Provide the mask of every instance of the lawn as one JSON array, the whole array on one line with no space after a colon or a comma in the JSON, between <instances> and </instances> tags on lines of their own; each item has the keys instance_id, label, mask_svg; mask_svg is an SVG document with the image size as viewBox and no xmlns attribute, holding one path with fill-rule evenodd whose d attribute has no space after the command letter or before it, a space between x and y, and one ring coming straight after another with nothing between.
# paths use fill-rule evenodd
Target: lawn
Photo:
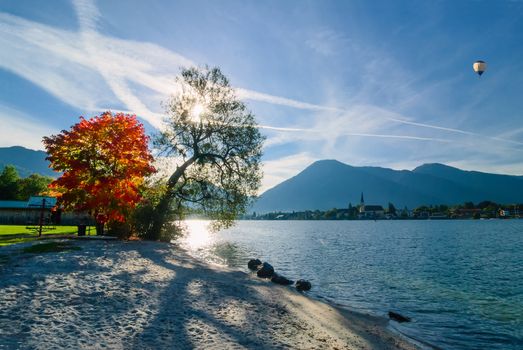
<instances>
[{"instance_id":1,"label":"lawn","mask_svg":"<svg viewBox=\"0 0 523 350\"><path fill-rule=\"evenodd\" d=\"M0 225L0 246L26 242L38 239L38 229L36 226L14 225ZM42 235L66 235L77 234L77 226L43 226ZM95 233L93 229L91 233Z\"/></svg>"}]
</instances>

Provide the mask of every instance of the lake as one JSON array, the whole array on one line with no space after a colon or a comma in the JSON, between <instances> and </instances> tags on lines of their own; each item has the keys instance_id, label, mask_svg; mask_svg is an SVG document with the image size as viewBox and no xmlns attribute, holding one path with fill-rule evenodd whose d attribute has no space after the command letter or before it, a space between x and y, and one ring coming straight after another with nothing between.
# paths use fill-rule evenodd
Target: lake
<instances>
[{"instance_id":1,"label":"lake","mask_svg":"<svg viewBox=\"0 0 523 350\"><path fill-rule=\"evenodd\" d=\"M277 272L293 280L303 278L312 281L311 296L356 310L384 317L390 309L413 318L411 323L391 323L391 327L411 337L444 349L523 349L523 220L440 220L435 221L240 221L235 227L213 234L207 233L205 221L188 221L190 233L183 243L194 255L208 262L222 264L247 271L246 262L251 258L259 258L272 264Z\"/></svg>"}]
</instances>

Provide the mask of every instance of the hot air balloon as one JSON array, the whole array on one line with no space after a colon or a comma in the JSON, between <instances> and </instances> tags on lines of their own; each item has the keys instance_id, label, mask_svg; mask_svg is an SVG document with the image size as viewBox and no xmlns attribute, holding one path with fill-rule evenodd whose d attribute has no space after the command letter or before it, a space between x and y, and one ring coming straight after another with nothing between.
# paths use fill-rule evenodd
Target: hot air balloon
<instances>
[{"instance_id":1,"label":"hot air balloon","mask_svg":"<svg viewBox=\"0 0 523 350\"><path fill-rule=\"evenodd\" d=\"M476 73L480 76L483 74L487 67L485 62L480 60L477 61L473 63L473 68Z\"/></svg>"}]
</instances>

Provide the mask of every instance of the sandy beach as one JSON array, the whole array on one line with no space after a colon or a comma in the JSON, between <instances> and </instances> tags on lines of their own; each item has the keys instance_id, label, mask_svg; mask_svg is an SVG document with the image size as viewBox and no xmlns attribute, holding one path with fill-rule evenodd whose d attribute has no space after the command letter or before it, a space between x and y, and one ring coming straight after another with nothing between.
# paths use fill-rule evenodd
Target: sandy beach
<instances>
[{"instance_id":1,"label":"sandy beach","mask_svg":"<svg viewBox=\"0 0 523 350\"><path fill-rule=\"evenodd\" d=\"M417 349L413 345L386 329L387 320L338 309L296 292L293 288L280 286L245 273L203 263L193 258L174 245L152 242L90 241L70 240L71 244L82 249L55 253L30 254L21 252L22 244L0 248L0 349L100 348L127 349Z\"/></svg>"}]
</instances>

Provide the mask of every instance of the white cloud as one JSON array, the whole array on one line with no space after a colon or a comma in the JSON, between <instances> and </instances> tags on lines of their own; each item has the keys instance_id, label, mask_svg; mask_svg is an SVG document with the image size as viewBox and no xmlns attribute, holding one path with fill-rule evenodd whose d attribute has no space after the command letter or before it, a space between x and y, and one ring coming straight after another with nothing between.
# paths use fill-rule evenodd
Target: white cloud
<instances>
[{"instance_id":1,"label":"white cloud","mask_svg":"<svg viewBox=\"0 0 523 350\"><path fill-rule=\"evenodd\" d=\"M460 161L450 162L447 164L452 166L457 167L464 170L479 171L498 174L510 174L514 175L523 176L523 162L519 160L520 161L511 162L503 164L484 164L481 166L481 170L478 170L477 162L473 161L461 160Z\"/></svg>"},{"instance_id":2,"label":"white cloud","mask_svg":"<svg viewBox=\"0 0 523 350\"><path fill-rule=\"evenodd\" d=\"M101 15L93 0L74 0L73 3L74 6L78 15L78 19L81 27L83 31L95 31L96 29L97 23L100 19Z\"/></svg>"},{"instance_id":3,"label":"white cloud","mask_svg":"<svg viewBox=\"0 0 523 350\"><path fill-rule=\"evenodd\" d=\"M159 95L165 97L176 92L175 77L179 72L179 67L196 65L190 59L155 44L109 37L96 32L96 24L101 16L93 2L84 0L74 2L80 24L81 32L72 32L51 27L4 13L0 14L0 66L21 76L39 86L66 103L86 111L97 111L118 102L126 109L134 112L158 128L162 124L158 102ZM316 119L323 118L327 112L329 116L352 115L356 112L363 114L373 113L372 119L381 119L385 121L444 131L452 133L473 134L467 131L412 121L386 110L375 113L380 107L369 105L361 105L349 108L342 108L313 104L245 89L236 89L240 98L253 100L321 113ZM362 134L373 132L363 126L369 121L375 124L375 120L359 117L358 131ZM132 85L144 88L139 94L131 87ZM371 61L368 71L377 63ZM374 86L370 77L368 85Z\"/></svg>"},{"instance_id":4,"label":"white cloud","mask_svg":"<svg viewBox=\"0 0 523 350\"><path fill-rule=\"evenodd\" d=\"M30 149L39 150L43 150L42 138L58 132L60 130L56 130L42 123L42 120L37 120L19 111L0 105L0 121L2 125L2 136L0 139L0 147L7 147L15 145L23 146Z\"/></svg>"},{"instance_id":5,"label":"white cloud","mask_svg":"<svg viewBox=\"0 0 523 350\"><path fill-rule=\"evenodd\" d=\"M154 44L129 41L106 37L91 30L96 26L91 23L93 15L79 12L82 24L88 31L77 33L60 30L11 15L0 13L0 59L0 67L13 72L39 86L64 102L77 108L88 111L100 110L102 106L113 105L118 101L156 127L161 125L157 111L160 106L147 104L149 99L157 100L157 92L167 96L176 90L174 80L180 66L194 65L191 61ZM132 83L156 92L152 97L145 94L138 96L130 87ZM85 6L78 6L78 11L85 11Z\"/></svg>"},{"instance_id":6,"label":"white cloud","mask_svg":"<svg viewBox=\"0 0 523 350\"><path fill-rule=\"evenodd\" d=\"M277 105L281 105L295 108L300 109L322 111L328 111L339 112L340 110L336 108L332 107L317 105L295 100L263 93L245 89L237 88L236 91L239 98L243 99L259 101Z\"/></svg>"},{"instance_id":7,"label":"white cloud","mask_svg":"<svg viewBox=\"0 0 523 350\"><path fill-rule=\"evenodd\" d=\"M111 93L103 83L100 76L90 69L88 60L73 33L61 31L13 16L0 13L0 63L0 67L10 71L30 81L66 103L82 109L92 108L96 103L106 100L111 97Z\"/></svg>"},{"instance_id":8,"label":"white cloud","mask_svg":"<svg viewBox=\"0 0 523 350\"><path fill-rule=\"evenodd\" d=\"M372 106L358 105L335 114L325 112L317 115L312 121L310 125L303 127L277 127L262 125L261 128L270 132L266 145L267 147L294 142L311 142L324 141L327 146L333 147L333 145L340 138L349 137L391 139L445 143L454 142L451 138L445 137L425 136L414 133L410 134L403 132L388 121L397 119L397 115L383 109ZM409 121L402 124L412 124Z\"/></svg>"},{"instance_id":9,"label":"white cloud","mask_svg":"<svg viewBox=\"0 0 523 350\"><path fill-rule=\"evenodd\" d=\"M81 0L74 2L81 30L76 32L59 29L0 12L0 66L30 81L62 101L86 112L98 112L115 108L135 113L157 128L161 127L163 118L158 101L177 91L175 80L180 67L194 66L195 62L184 56L153 43L119 39L101 34L96 29L102 16L92 1ZM415 157L438 157L449 153L455 146L462 158L470 154L484 153L499 159L508 159L504 147L511 147L512 153L519 152L523 143L509 139L519 133L500 135L485 135L457 128L421 123L417 120L372 104L371 97L380 94L390 94L398 106L410 96L417 96L410 85L415 80L392 59L376 52L371 55L377 57L364 64L364 87L348 102L345 97L333 96L328 103L320 105L245 89L236 89L240 98L314 112L296 126L283 123L277 126L263 125L268 137L266 148L294 142L293 153L279 159L264 162L265 176L262 188L268 188L300 171L314 160L325 158L336 158L361 164L369 160L369 147L374 151L391 148L399 141L408 141L401 150L403 156L413 162ZM45 135L53 132L28 119L14 120L3 112L1 117L10 123L9 136L1 139L5 145L22 143L33 148L41 148L34 135ZM346 39L326 29L309 40L306 44L323 55L333 54L341 45L347 44ZM418 98L412 98L408 104L419 103ZM365 140L373 139L372 148ZM393 75L384 77L376 71ZM386 157L372 159L386 162Z\"/></svg>"},{"instance_id":10,"label":"white cloud","mask_svg":"<svg viewBox=\"0 0 523 350\"><path fill-rule=\"evenodd\" d=\"M262 181L262 185L259 192L260 194L280 183L296 175L306 167L312 163L317 159L307 153L304 152L285 157L274 160L268 160L263 162L264 177Z\"/></svg>"}]
</instances>

